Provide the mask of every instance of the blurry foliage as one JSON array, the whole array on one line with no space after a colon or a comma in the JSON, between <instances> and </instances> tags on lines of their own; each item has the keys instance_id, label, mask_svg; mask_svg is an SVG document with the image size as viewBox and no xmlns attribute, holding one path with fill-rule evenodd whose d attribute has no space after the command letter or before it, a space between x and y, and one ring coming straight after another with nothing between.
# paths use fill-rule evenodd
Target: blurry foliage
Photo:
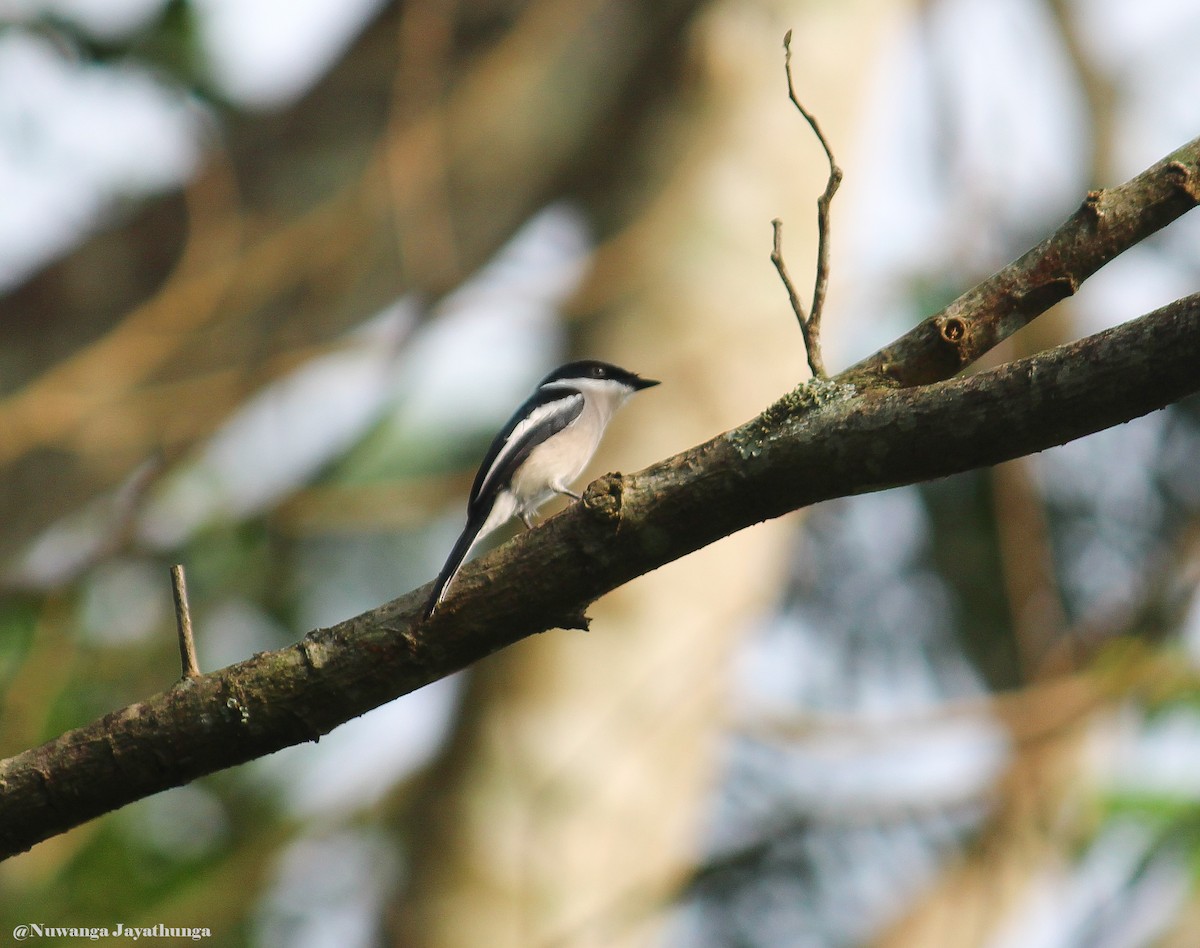
<instances>
[{"instance_id":1,"label":"blurry foliage","mask_svg":"<svg viewBox=\"0 0 1200 948\"><path fill-rule=\"evenodd\" d=\"M0 932L24 923L67 926L196 925L215 930L214 945L255 944L255 918L280 850L296 832L279 803L278 788L248 767L132 805L0 866ZM260 647L275 647L290 639L296 601L289 554L292 545L273 531L269 515L245 520L213 522L179 549L153 554L139 552L136 562L161 580L157 592L163 601L159 620L149 629L129 634L120 613L102 617L112 628L111 639L84 629L87 593L114 558L108 552L64 590L41 594L7 591L0 598L0 754L11 755L170 685L179 668L167 567L172 562L185 562L205 668L206 619L220 604L241 599L267 609L285 632ZM54 40L65 55L119 68L128 62L153 70L176 87L220 102L200 54L193 6L185 0L171 0L156 18L128 38L100 39L66 19L49 16L26 26ZM48 939L45 944L78 944L71 939Z\"/></svg>"},{"instance_id":2,"label":"blurry foliage","mask_svg":"<svg viewBox=\"0 0 1200 948\"><path fill-rule=\"evenodd\" d=\"M0 696L5 695L18 675L33 641L40 605L35 597L8 596L0 600Z\"/></svg>"},{"instance_id":3,"label":"blurry foliage","mask_svg":"<svg viewBox=\"0 0 1200 948\"><path fill-rule=\"evenodd\" d=\"M996 532L996 510L988 471L977 471L919 486L930 524L930 560L927 566L944 582L956 608L956 627L960 645L985 677L992 689L1013 688L1023 683L1015 639L1002 579L1003 571Z\"/></svg>"},{"instance_id":4,"label":"blurry foliage","mask_svg":"<svg viewBox=\"0 0 1200 948\"><path fill-rule=\"evenodd\" d=\"M226 521L212 524L192 538L181 556L187 566L189 590L201 601L235 597L258 603L286 624L291 617L288 613L291 595L287 579L286 546L272 530L268 518L255 518L236 522Z\"/></svg>"},{"instance_id":5,"label":"blurry foliage","mask_svg":"<svg viewBox=\"0 0 1200 948\"><path fill-rule=\"evenodd\" d=\"M201 94L213 101L219 101L219 97L207 79L207 70L197 32L196 12L189 0L168 0L155 17L131 34L117 37L98 36L69 18L50 11L41 13L27 28L35 28L73 55L97 65L120 66L127 62L158 72L178 87Z\"/></svg>"},{"instance_id":6,"label":"blurry foliage","mask_svg":"<svg viewBox=\"0 0 1200 948\"><path fill-rule=\"evenodd\" d=\"M894 540L896 511L886 499L867 520L849 525L856 499L826 505L808 517L783 611L784 635L803 640L794 655L811 658L815 638L832 664L810 675L798 668L792 710L862 711L888 692L887 672L919 664L939 686L914 704L1028 683L1004 586L997 534L998 509L988 472L974 472L902 492L910 535L881 556L877 544ZM735 739L717 811L744 836L695 872L681 901L703 919L704 945L852 944L870 932L869 922L898 914L917 883L931 883L943 852L968 847L989 818L982 800L931 802L928 812L875 814L849 803L839 819L814 812L788 791L789 752L742 736ZM253 944L255 913L284 847L308 831L289 822L272 787L246 768L132 807L75 831L0 869L0 933L31 919L57 924L201 924L220 931L215 944ZM80 636L77 615L86 576L75 590L45 596L11 593L0 599L0 751L10 754L162 687L178 672L171 615L166 611L147 641L105 645ZM346 538L292 531L285 511L208 527L181 549L148 562L161 573L166 597L168 559L185 561L201 638L206 615L219 603L237 598L258 604L285 630L295 628L306 590L296 588L318 572L328 585L377 578L384 589L413 546L389 527ZM1122 565L1134 589L1155 589L1152 572L1173 570L1184 531L1195 530L1200 507L1200 400L1192 399L1165 412L1153 456L1125 452L1117 435L1088 475L1117 477L1129 463L1146 470L1154 503L1129 516L1101 492L1079 492L1044 483L1041 492L1056 564L1077 564L1089 553ZM134 59L169 73L181 87L211 93L196 51L194 12L186 0L173 0L152 24L124 42L102 43L59 21L43 25L83 55L102 64ZM1115 818L1133 818L1153 828L1158 849L1182 851L1200 880L1200 794L1100 790L1085 821L1092 830ZM424 473L447 456L426 437L412 438L382 422L353 449L314 480L314 490L388 483ZM915 312L932 312L949 298L949 282L914 276L905 305ZM1172 610L1155 613L1138 627L1106 629L1108 636L1136 635L1174 650ZM1140 706L1157 714L1200 714L1200 688L1193 683ZM1094 588L1063 573L1057 587L1072 620L1091 617ZM359 816L375 831L391 835L404 820L403 807ZM475 437L456 440L451 465L467 465L481 442ZM1085 642L1092 656L1112 639Z\"/></svg>"},{"instance_id":7,"label":"blurry foliage","mask_svg":"<svg viewBox=\"0 0 1200 948\"><path fill-rule=\"evenodd\" d=\"M169 0L157 20L120 46L111 47L107 52L115 59L130 57L142 63L159 69L169 75L182 87L212 95L212 90L205 77L206 69L197 35L196 15L189 0Z\"/></svg>"}]
</instances>

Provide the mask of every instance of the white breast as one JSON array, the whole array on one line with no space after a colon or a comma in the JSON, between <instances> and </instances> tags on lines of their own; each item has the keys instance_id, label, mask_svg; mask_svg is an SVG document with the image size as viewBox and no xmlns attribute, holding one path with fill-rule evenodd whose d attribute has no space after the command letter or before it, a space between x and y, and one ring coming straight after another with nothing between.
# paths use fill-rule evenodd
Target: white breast
<instances>
[{"instance_id":1,"label":"white breast","mask_svg":"<svg viewBox=\"0 0 1200 948\"><path fill-rule=\"evenodd\" d=\"M605 429L613 414L630 395L631 389L609 380L583 380L574 385L585 397L584 409L571 424L531 452L510 485L520 510L531 513L555 494L555 487L569 487L583 472L595 453Z\"/></svg>"}]
</instances>

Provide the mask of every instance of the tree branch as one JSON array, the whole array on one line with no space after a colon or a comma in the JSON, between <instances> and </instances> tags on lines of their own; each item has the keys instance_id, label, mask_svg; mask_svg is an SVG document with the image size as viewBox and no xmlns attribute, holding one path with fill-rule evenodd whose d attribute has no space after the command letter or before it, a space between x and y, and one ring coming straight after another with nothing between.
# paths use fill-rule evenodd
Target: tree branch
<instances>
[{"instance_id":1,"label":"tree branch","mask_svg":"<svg viewBox=\"0 0 1200 948\"><path fill-rule=\"evenodd\" d=\"M1151 412L1200 389L1200 293L1122 326L974 376L918 386L914 380L951 373L1044 308L1067 276L1075 281L1196 203L1197 140L1128 184L1093 198L1056 235L931 320L833 381L815 380L791 392L748 423L636 474L605 476L589 486L583 501L464 569L444 610L422 626L415 622L428 591L424 588L333 627L314 631L298 643L192 679L0 763L0 857L14 853L126 803L321 735L355 716L451 673L526 636L558 626L579 626L588 604L625 582L746 527L822 500L936 478L1029 454Z\"/></svg>"},{"instance_id":2,"label":"tree branch","mask_svg":"<svg viewBox=\"0 0 1200 948\"><path fill-rule=\"evenodd\" d=\"M884 384L902 387L919 385L951 377L1059 301L1075 293L1084 280L1121 253L1200 204L1200 138L1196 138L1133 179L1115 188L1089 192L1081 207L1048 238L900 338L839 375L840 379L865 384Z\"/></svg>"},{"instance_id":3,"label":"tree branch","mask_svg":"<svg viewBox=\"0 0 1200 948\"><path fill-rule=\"evenodd\" d=\"M128 802L326 733L345 721L468 665L530 634L577 621L586 605L623 583L747 526L825 499L935 478L1031 453L1140 416L1200 389L1200 298L1198 293L1112 330L973 376L900 391L859 391L852 385L816 381L795 390L749 423L632 476L609 475L591 484L582 502L463 570L447 608L422 627L415 623L427 590L418 590L358 617L309 634L299 643L190 680L0 763L0 855L7 855Z\"/></svg>"}]
</instances>

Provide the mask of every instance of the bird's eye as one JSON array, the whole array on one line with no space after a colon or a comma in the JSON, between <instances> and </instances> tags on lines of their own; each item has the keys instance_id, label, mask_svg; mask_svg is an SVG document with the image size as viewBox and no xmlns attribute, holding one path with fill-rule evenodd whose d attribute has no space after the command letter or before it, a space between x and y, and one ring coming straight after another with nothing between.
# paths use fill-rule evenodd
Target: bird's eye
<instances>
[{"instance_id":1,"label":"bird's eye","mask_svg":"<svg viewBox=\"0 0 1200 948\"><path fill-rule=\"evenodd\" d=\"M593 366L591 373L594 378L603 378L605 375L603 367L599 366Z\"/></svg>"}]
</instances>

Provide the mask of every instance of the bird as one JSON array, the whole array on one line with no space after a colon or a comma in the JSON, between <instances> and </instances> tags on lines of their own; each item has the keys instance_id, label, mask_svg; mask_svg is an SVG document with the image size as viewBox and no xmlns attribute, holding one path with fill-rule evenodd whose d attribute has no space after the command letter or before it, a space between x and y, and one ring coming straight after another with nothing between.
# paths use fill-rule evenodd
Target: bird
<instances>
[{"instance_id":1,"label":"bird","mask_svg":"<svg viewBox=\"0 0 1200 948\"><path fill-rule=\"evenodd\" d=\"M582 497L569 486L580 476L591 459L613 414L635 393L661 383L597 359L568 362L548 374L503 427L489 447L474 480L467 506L467 522L436 580L422 616L427 620L443 601L462 564L477 544L515 515L530 529L537 509L558 493L578 501Z\"/></svg>"}]
</instances>

